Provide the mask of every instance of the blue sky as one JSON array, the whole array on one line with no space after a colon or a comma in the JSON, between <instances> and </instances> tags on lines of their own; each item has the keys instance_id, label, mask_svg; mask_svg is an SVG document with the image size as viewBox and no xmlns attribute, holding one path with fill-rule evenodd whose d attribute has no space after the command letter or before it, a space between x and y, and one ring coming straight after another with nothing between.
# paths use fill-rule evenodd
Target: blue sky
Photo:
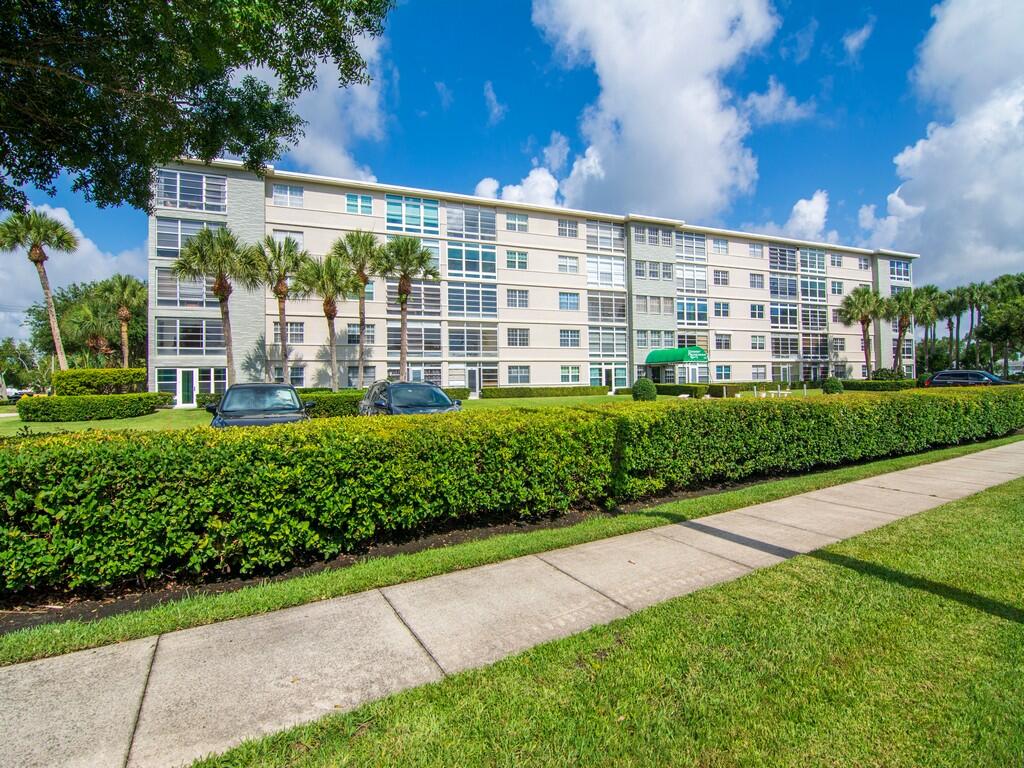
<instances>
[{"instance_id":1,"label":"blue sky","mask_svg":"<svg viewBox=\"0 0 1024 768\"><path fill-rule=\"evenodd\" d=\"M304 144L277 163L279 167L440 189L601 209L659 214L697 222L922 252L915 281L944 284L1024 269L1024 215L1007 200L1022 199L1024 85L1018 45L1024 34L1024 3L995 0L956 0L873 4L753 0L694 2L556 0L492 3L405 0L391 13L383 39L365 44L374 84L339 93L325 64L320 89L298 103L309 124ZM32 202L63 209L89 242L77 267L55 265L55 283L97 277L116 268L143 269L146 215L129 209L96 209L61 181L56 197L31 193ZM984 131L985 147L970 145ZM4 286L3 310L13 302Z\"/></svg>"}]
</instances>

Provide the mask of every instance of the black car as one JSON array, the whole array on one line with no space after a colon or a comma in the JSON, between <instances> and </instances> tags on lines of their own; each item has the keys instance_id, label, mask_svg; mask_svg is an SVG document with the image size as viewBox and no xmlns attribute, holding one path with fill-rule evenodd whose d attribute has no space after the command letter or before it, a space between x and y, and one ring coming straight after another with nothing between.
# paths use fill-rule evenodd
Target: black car
<instances>
[{"instance_id":1,"label":"black car","mask_svg":"<svg viewBox=\"0 0 1024 768\"><path fill-rule=\"evenodd\" d=\"M1013 383L986 371L978 370L950 369L935 373L924 381L924 387L950 387L1006 385Z\"/></svg>"},{"instance_id":2,"label":"black car","mask_svg":"<svg viewBox=\"0 0 1024 768\"><path fill-rule=\"evenodd\" d=\"M205 408L214 415L210 426L217 427L240 426L257 426L304 421L308 419L307 409L312 407L312 403L301 403L295 389L290 385L257 383L255 384L236 384L228 388L217 404L210 404Z\"/></svg>"},{"instance_id":3,"label":"black car","mask_svg":"<svg viewBox=\"0 0 1024 768\"><path fill-rule=\"evenodd\" d=\"M370 386L359 405L359 414L364 415L422 414L461 411L461 401L451 400L441 388L429 383L413 382L400 382L378 381Z\"/></svg>"}]
</instances>

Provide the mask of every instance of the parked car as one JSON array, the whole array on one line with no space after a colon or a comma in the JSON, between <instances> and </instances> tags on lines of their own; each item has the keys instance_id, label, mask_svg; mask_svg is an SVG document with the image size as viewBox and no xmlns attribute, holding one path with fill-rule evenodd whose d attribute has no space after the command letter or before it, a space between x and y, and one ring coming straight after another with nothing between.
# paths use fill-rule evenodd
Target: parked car
<instances>
[{"instance_id":1,"label":"parked car","mask_svg":"<svg viewBox=\"0 0 1024 768\"><path fill-rule=\"evenodd\" d=\"M364 415L389 415L452 412L461 410L461 401L452 399L439 387L433 384L418 382L401 382L379 381L370 386L359 405L359 414Z\"/></svg>"},{"instance_id":2,"label":"parked car","mask_svg":"<svg viewBox=\"0 0 1024 768\"><path fill-rule=\"evenodd\" d=\"M986 386L997 385L1005 385L1013 383L986 371L978 370L950 369L937 372L924 381L924 387Z\"/></svg>"},{"instance_id":3,"label":"parked car","mask_svg":"<svg viewBox=\"0 0 1024 768\"><path fill-rule=\"evenodd\" d=\"M242 426L257 426L304 421L308 419L307 411L314 403L301 403L295 389L290 385L256 383L258 384L236 384L227 389L217 404L206 405L206 410L213 414L212 427Z\"/></svg>"}]
</instances>

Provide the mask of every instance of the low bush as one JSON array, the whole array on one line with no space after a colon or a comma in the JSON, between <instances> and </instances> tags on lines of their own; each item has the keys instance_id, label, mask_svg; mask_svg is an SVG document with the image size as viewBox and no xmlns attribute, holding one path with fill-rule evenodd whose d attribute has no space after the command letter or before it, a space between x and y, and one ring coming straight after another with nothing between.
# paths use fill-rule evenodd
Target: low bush
<instances>
[{"instance_id":1,"label":"low bush","mask_svg":"<svg viewBox=\"0 0 1024 768\"><path fill-rule=\"evenodd\" d=\"M658 392L656 386L652 380L648 378L642 377L636 380L633 385L631 394L634 401L653 401L657 399Z\"/></svg>"},{"instance_id":2,"label":"low bush","mask_svg":"<svg viewBox=\"0 0 1024 768\"><path fill-rule=\"evenodd\" d=\"M608 393L608 388L603 386L576 386L554 387L484 387L481 391L481 399L508 398L557 397L603 395Z\"/></svg>"},{"instance_id":3,"label":"low bush","mask_svg":"<svg viewBox=\"0 0 1024 768\"><path fill-rule=\"evenodd\" d=\"M107 394L137 392L145 389L147 378L146 368L74 368L63 371L53 371L52 382L54 393L58 395L74 395Z\"/></svg>"},{"instance_id":4,"label":"low bush","mask_svg":"<svg viewBox=\"0 0 1024 768\"><path fill-rule=\"evenodd\" d=\"M93 395L58 395L52 396L38 395L20 398L16 407L20 418L23 422L60 422L131 418L153 413L157 408L169 406L174 398L168 393L134 393L128 394Z\"/></svg>"},{"instance_id":5,"label":"low bush","mask_svg":"<svg viewBox=\"0 0 1024 768\"><path fill-rule=\"evenodd\" d=\"M669 395L676 396L684 394L688 395L692 398L703 398L707 393L708 389L708 385L702 384L655 384L657 393L661 395Z\"/></svg>"},{"instance_id":6,"label":"low bush","mask_svg":"<svg viewBox=\"0 0 1024 768\"><path fill-rule=\"evenodd\" d=\"M450 399L463 401L469 399L471 392L469 388L454 388L451 387L443 389Z\"/></svg>"},{"instance_id":7,"label":"low bush","mask_svg":"<svg viewBox=\"0 0 1024 768\"><path fill-rule=\"evenodd\" d=\"M219 403L223 393L196 393L195 398L197 408L205 408L207 405Z\"/></svg>"},{"instance_id":8,"label":"low bush","mask_svg":"<svg viewBox=\"0 0 1024 768\"><path fill-rule=\"evenodd\" d=\"M309 416L315 419L358 415L358 406L364 395L363 390L351 389L335 392L327 391L300 395L300 400L304 403L310 403L314 405L309 410Z\"/></svg>"},{"instance_id":9,"label":"low bush","mask_svg":"<svg viewBox=\"0 0 1024 768\"><path fill-rule=\"evenodd\" d=\"M873 380L889 381L902 380L906 379L905 373L901 369L887 368L878 368L873 371L871 378Z\"/></svg>"},{"instance_id":10,"label":"low bush","mask_svg":"<svg viewBox=\"0 0 1024 768\"><path fill-rule=\"evenodd\" d=\"M707 393L713 398L732 397L741 392L752 391L756 388L759 392L773 387L772 382L762 381L756 382L740 382L712 383L707 386ZM790 389L789 383L779 383L774 386L782 386L783 389Z\"/></svg>"},{"instance_id":11,"label":"low bush","mask_svg":"<svg viewBox=\"0 0 1024 768\"><path fill-rule=\"evenodd\" d=\"M315 394L319 393L332 392L331 387L300 387L295 390L301 396L307 394Z\"/></svg>"},{"instance_id":12,"label":"low bush","mask_svg":"<svg viewBox=\"0 0 1024 768\"><path fill-rule=\"evenodd\" d=\"M841 380L844 390L851 391L898 391L902 390L913 389L917 387L917 381L913 379L879 380L873 380L854 379L852 380Z\"/></svg>"},{"instance_id":13,"label":"low bush","mask_svg":"<svg viewBox=\"0 0 1024 768\"><path fill-rule=\"evenodd\" d=\"M835 377L830 377L825 379L822 385L822 392L827 395L840 394L844 391L844 387L842 381Z\"/></svg>"}]
</instances>

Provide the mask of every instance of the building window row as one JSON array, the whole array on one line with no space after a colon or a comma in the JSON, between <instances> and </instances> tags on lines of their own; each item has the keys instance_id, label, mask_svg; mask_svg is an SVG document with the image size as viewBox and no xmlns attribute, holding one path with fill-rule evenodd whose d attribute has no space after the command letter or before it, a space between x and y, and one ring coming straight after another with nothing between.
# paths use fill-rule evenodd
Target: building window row
<instances>
[{"instance_id":1,"label":"building window row","mask_svg":"<svg viewBox=\"0 0 1024 768\"><path fill-rule=\"evenodd\" d=\"M200 231L207 228L212 229L218 229L225 226L223 222L208 222L204 221L158 217L156 221L157 229L156 256L163 258L177 258L185 244Z\"/></svg>"},{"instance_id":2,"label":"building window row","mask_svg":"<svg viewBox=\"0 0 1024 768\"><path fill-rule=\"evenodd\" d=\"M226 212L226 177L199 173L161 169L157 173L156 205L166 207L211 212Z\"/></svg>"},{"instance_id":3,"label":"building window row","mask_svg":"<svg viewBox=\"0 0 1024 768\"><path fill-rule=\"evenodd\" d=\"M672 315L675 307L675 301L674 297L670 297L638 295L634 297L634 311L641 314L668 315Z\"/></svg>"},{"instance_id":4,"label":"building window row","mask_svg":"<svg viewBox=\"0 0 1024 768\"><path fill-rule=\"evenodd\" d=\"M287 321L287 344L294 345L304 344L304 322L300 321ZM273 324L273 344L280 344L281 339L280 326L280 322L276 321Z\"/></svg>"},{"instance_id":5,"label":"building window row","mask_svg":"<svg viewBox=\"0 0 1024 768\"><path fill-rule=\"evenodd\" d=\"M449 237L483 240L496 240L496 209L469 205L446 204L446 229Z\"/></svg>"},{"instance_id":6,"label":"building window row","mask_svg":"<svg viewBox=\"0 0 1024 768\"><path fill-rule=\"evenodd\" d=\"M589 220L586 222L587 248L606 251L625 251L625 243L624 226L618 223Z\"/></svg>"},{"instance_id":7,"label":"building window row","mask_svg":"<svg viewBox=\"0 0 1024 768\"><path fill-rule=\"evenodd\" d=\"M171 268L157 268L156 273L157 306L188 307L214 307L218 305L218 301L213 292L214 279L210 277L191 280L177 277Z\"/></svg>"},{"instance_id":8,"label":"building window row","mask_svg":"<svg viewBox=\"0 0 1024 768\"><path fill-rule=\"evenodd\" d=\"M578 238L578 222L574 220L562 219L557 220L557 233L559 237L574 238Z\"/></svg>"},{"instance_id":9,"label":"building window row","mask_svg":"<svg viewBox=\"0 0 1024 768\"><path fill-rule=\"evenodd\" d=\"M416 234L439 234L439 200L390 194L386 196L386 227L388 231Z\"/></svg>"},{"instance_id":10,"label":"building window row","mask_svg":"<svg viewBox=\"0 0 1024 768\"><path fill-rule=\"evenodd\" d=\"M447 245L447 272L450 276L496 280L496 246L474 243L450 242Z\"/></svg>"},{"instance_id":11,"label":"building window row","mask_svg":"<svg viewBox=\"0 0 1024 768\"><path fill-rule=\"evenodd\" d=\"M673 230L654 226L632 225L633 237L634 243L656 246L673 247Z\"/></svg>"},{"instance_id":12,"label":"building window row","mask_svg":"<svg viewBox=\"0 0 1024 768\"><path fill-rule=\"evenodd\" d=\"M276 183L272 185L272 205L283 207L303 208L304 204L304 192L303 187L297 185L281 184Z\"/></svg>"},{"instance_id":13,"label":"building window row","mask_svg":"<svg viewBox=\"0 0 1024 768\"><path fill-rule=\"evenodd\" d=\"M675 330L642 329L638 329L635 333L637 347L643 349L648 348L657 349L673 347L675 342Z\"/></svg>"},{"instance_id":14,"label":"building window row","mask_svg":"<svg viewBox=\"0 0 1024 768\"><path fill-rule=\"evenodd\" d=\"M675 271L674 264L669 262L662 262L639 260L633 261L634 269L634 277L652 280L666 280L670 281L675 279Z\"/></svg>"},{"instance_id":15,"label":"building window row","mask_svg":"<svg viewBox=\"0 0 1024 768\"><path fill-rule=\"evenodd\" d=\"M609 287L625 288L625 258L619 256L587 255L587 284Z\"/></svg>"},{"instance_id":16,"label":"building window row","mask_svg":"<svg viewBox=\"0 0 1024 768\"><path fill-rule=\"evenodd\" d=\"M350 214L365 215L372 215L372 197L368 195L353 193L348 193L346 196L346 213Z\"/></svg>"},{"instance_id":17,"label":"building window row","mask_svg":"<svg viewBox=\"0 0 1024 768\"><path fill-rule=\"evenodd\" d=\"M167 354L201 354L224 353L225 343L222 323L220 319L191 318L165 318L157 317L156 322L156 344L158 353Z\"/></svg>"}]
</instances>

